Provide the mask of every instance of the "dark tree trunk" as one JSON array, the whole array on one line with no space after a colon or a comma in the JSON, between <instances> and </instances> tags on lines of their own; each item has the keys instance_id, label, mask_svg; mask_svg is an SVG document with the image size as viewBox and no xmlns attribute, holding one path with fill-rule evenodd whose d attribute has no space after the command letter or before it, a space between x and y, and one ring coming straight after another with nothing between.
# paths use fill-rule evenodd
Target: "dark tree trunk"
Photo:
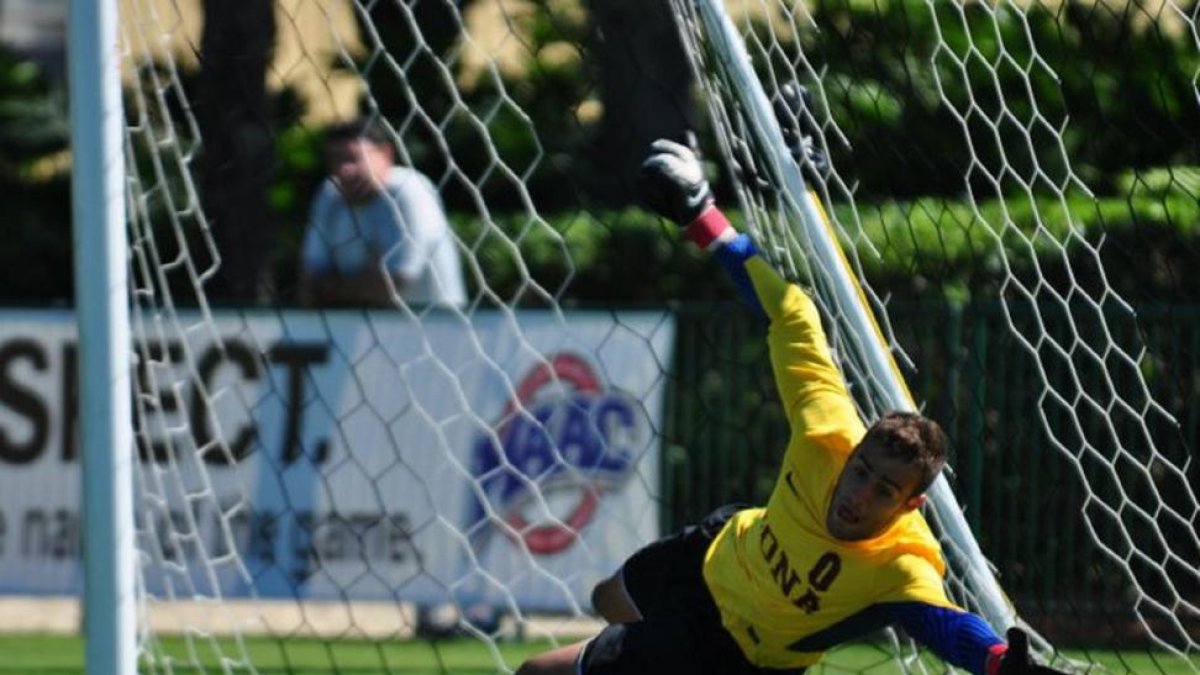
<instances>
[{"instance_id":1,"label":"dark tree trunk","mask_svg":"<svg viewBox=\"0 0 1200 675\"><path fill-rule=\"evenodd\" d=\"M273 145L266 89L266 73L271 59L276 31L272 0L205 0L200 60L201 68L198 96L195 103L202 139L202 201L222 260L209 294L212 299L238 303L263 301L270 294L268 257L275 233L268 208L267 193L273 162Z\"/></svg>"},{"instance_id":2,"label":"dark tree trunk","mask_svg":"<svg viewBox=\"0 0 1200 675\"><path fill-rule=\"evenodd\" d=\"M600 63L603 112L601 131L593 150L596 172L595 195L606 203L619 206L635 202L633 181L652 141L659 138L682 140L689 129L695 129L695 114L691 97L692 75L666 0L590 0L594 44L592 53Z\"/></svg>"}]
</instances>

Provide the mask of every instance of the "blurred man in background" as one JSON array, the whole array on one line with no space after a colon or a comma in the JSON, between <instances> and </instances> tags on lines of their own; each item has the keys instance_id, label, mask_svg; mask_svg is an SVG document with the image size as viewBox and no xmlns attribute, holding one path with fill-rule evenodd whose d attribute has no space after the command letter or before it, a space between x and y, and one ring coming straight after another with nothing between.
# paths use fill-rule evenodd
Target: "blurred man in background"
<instances>
[{"instance_id":1,"label":"blurred man in background","mask_svg":"<svg viewBox=\"0 0 1200 675\"><path fill-rule=\"evenodd\" d=\"M329 176L313 200L308 227L303 241L299 293L300 304L309 307L394 307L398 305L460 307L468 302L456 244L437 192L430 180L414 169L395 165L395 151L383 129L364 118L331 126L326 133L325 155Z\"/></svg>"}]
</instances>

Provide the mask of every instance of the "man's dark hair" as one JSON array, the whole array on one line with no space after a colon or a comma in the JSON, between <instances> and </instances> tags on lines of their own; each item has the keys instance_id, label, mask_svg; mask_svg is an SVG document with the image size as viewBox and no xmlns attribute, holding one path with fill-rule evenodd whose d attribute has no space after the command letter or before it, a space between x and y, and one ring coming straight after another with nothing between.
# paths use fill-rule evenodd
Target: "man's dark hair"
<instances>
[{"instance_id":1,"label":"man's dark hair","mask_svg":"<svg viewBox=\"0 0 1200 675\"><path fill-rule=\"evenodd\" d=\"M379 146L391 146L391 140L382 125L367 116L354 119L333 123L325 129L325 142L330 143L363 139Z\"/></svg>"},{"instance_id":2,"label":"man's dark hair","mask_svg":"<svg viewBox=\"0 0 1200 675\"><path fill-rule=\"evenodd\" d=\"M946 434L936 422L917 413L894 411L885 414L868 429L862 443L870 442L883 447L887 456L917 466L921 469L921 478L912 496L924 493L932 484L945 464L947 457L948 440Z\"/></svg>"}]
</instances>

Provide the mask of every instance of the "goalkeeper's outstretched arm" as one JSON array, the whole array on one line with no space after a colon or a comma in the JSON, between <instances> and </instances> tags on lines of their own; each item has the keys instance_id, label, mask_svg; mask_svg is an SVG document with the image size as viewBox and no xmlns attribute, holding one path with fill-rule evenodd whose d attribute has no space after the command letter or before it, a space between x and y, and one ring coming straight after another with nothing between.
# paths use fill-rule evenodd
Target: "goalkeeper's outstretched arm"
<instances>
[{"instance_id":1,"label":"goalkeeper's outstretched arm","mask_svg":"<svg viewBox=\"0 0 1200 675\"><path fill-rule=\"evenodd\" d=\"M793 432L824 425L837 427L861 425L841 374L834 363L816 306L806 292L783 279L772 265L760 255L752 239L746 234L737 232L715 203L696 154L684 145L660 139L651 146L651 155L644 163L638 184L643 201L658 213L680 225L685 237L702 249L709 251L734 282L741 299L758 316L768 323L768 341L776 384Z\"/></svg>"}]
</instances>

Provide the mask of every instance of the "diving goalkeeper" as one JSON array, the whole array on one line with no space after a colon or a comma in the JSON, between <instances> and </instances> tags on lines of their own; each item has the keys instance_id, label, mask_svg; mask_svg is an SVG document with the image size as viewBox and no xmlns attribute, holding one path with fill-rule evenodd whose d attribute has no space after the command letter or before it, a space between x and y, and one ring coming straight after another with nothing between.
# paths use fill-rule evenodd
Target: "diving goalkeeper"
<instances>
[{"instance_id":1,"label":"diving goalkeeper","mask_svg":"<svg viewBox=\"0 0 1200 675\"><path fill-rule=\"evenodd\" d=\"M699 524L637 551L612 577L598 584L591 595L595 610L610 624L592 639L537 655L522 665L518 675L709 673L801 673L831 647L892 624L899 625L948 663L980 675L1046 674L1059 672L1032 663L1026 633L1012 628L1005 643L982 619L953 605L943 591L944 564L939 545L918 509L946 460L947 437L936 423L916 413L892 412L865 428L833 361L815 304L799 287L786 283L757 251L749 236L737 233L715 204L696 155L683 144L656 140L640 178L647 205L681 226L686 237L713 256L733 278L744 300L769 323L768 342L775 379L792 431L777 482L764 508L722 507Z\"/></svg>"}]
</instances>

